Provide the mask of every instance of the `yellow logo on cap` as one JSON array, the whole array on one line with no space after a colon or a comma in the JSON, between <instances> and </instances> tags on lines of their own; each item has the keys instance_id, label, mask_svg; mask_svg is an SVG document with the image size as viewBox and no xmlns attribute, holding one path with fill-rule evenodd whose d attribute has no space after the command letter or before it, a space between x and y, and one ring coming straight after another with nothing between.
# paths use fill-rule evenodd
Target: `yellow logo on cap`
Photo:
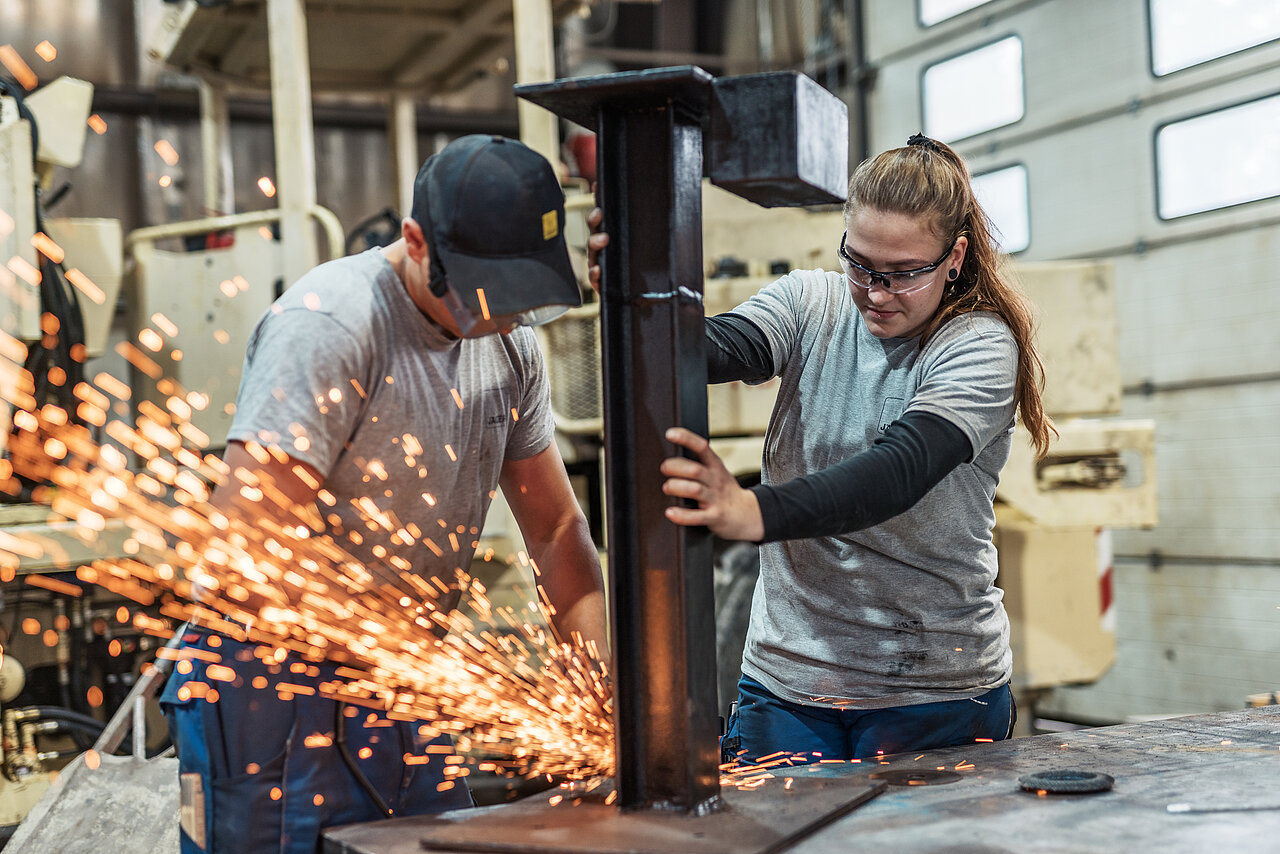
<instances>
[{"instance_id":1,"label":"yellow logo on cap","mask_svg":"<svg viewBox=\"0 0 1280 854\"><path fill-rule=\"evenodd\" d=\"M559 233L558 218L556 210L546 212L542 216L542 223L544 240L550 240L556 237Z\"/></svg>"}]
</instances>

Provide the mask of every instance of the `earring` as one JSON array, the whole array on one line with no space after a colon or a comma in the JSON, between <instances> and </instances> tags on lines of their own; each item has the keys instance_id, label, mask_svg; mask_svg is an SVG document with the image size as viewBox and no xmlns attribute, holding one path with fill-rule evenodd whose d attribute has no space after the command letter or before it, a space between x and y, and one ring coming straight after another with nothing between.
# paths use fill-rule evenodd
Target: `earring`
<instances>
[{"instance_id":1,"label":"earring","mask_svg":"<svg viewBox=\"0 0 1280 854\"><path fill-rule=\"evenodd\" d=\"M951 269L947 274L948 280L953 282L957 279L959 275L959 271L955 269Z\"/></svg>"}]
</instances>

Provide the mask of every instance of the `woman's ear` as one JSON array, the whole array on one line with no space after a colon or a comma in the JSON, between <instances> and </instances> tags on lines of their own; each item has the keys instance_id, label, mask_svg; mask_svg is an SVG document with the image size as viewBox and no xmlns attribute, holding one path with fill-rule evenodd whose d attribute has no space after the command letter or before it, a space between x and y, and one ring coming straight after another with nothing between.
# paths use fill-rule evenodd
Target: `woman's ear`
<instances>
[{"instance_id":1,"label":"woman's ear","mask_svg":"<svg viewBox=\"0 0 1280 854\"><path fill-rule=\"evenodd\" d=\"M967 235L962 234L956 240L950 261L952 268L958 270L962 268L967 253L968 239Z\"/></svg>"}]
</instances>

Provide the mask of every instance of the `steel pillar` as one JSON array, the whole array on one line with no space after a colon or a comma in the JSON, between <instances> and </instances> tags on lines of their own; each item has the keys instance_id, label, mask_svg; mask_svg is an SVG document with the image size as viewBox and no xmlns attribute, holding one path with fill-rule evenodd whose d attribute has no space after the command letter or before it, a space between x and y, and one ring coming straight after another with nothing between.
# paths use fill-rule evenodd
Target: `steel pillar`
<instances>
[{"instance_id":1,"label":"steel pillar","mask_svg":"<svg viewBox=\"0 0 1280 854\"><path fill-rule=\"evenodd\" d=\"M602 258L602 328L608 544L612 581L619 800L623 808L671 807L695 812L713 805L719 794L718 775L714 608L710 532L667 522L659 461L677 452L662 436L674 424L707 435L706 361L702 303L701 234L702 131L699 114L677 98L657 93L656 103L601 109L600 202L614 215L619 237Z\"/></svg>"},{"instance_id":2,"label":"steel pillar","mask_svg":"<svg viewBox=\"0 0 1280 854\"><path fill-rule=\"evenodd\" d=\"M697 67L614 75L518 89L521 95L564 116L564 99L595 110L588 123L598 129L598 197L607 214L611 243L602 258L601 300L607 508L619 804L623 809L668 808L694 813L714 808L719 797L715 671L714 601L709 531L677 526L667 521L659 462L677 450L662 437L666 428L677 425L707 435L705 335L703 330L701 225L702 125L710 103L711 76Z\"/></svg>"},{"instance_id":3,"label":"steel pillar","mask_svg":"<svg viewBox=\"0 0 1280 854\"><path fill-rule=\"evenodd\" d=\"M713 810L718 802L718 771L714 609L710 533L667 522L659 462L677 450L663 438L666 428L678 425L707 436L706 369L702 299L701 180L704 173L733 192L768 206L839 201L847 168L847 121L843 104L802 76L784 73L717 80L700 68L688 66L573 79L516 87L517 95L598 132L598 196L612 241L602 257L601 298L608 539L612 611L618 795L623 809L669 808L691 812ZM703 169L703 128L709 128L710 163Z\"/></svg>"}]
</instances>

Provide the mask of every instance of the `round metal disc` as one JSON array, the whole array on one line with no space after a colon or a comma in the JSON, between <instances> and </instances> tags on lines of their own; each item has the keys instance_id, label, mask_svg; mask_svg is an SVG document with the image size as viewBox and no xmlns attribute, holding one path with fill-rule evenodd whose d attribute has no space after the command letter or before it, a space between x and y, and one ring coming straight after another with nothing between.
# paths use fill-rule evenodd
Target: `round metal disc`
<instances>
[{"instance_id":1,"label":"round metal disc","mask_svg":"<svg viewBox=\"0 0 1280 854\"><path fill-rule=\"evenodd\" d=\"M938 785L952 783L962 779L962 774L949 771L921 770L902 770L889 770L873 773L868 776L872 779L884 780L889 786L907 786Z\"/></svg>"},{"instance_id":2,"label":"round metal disc","mask_svg":"<svg viewBox=\"0 0 1280 854\"><path fill-rule=\"evenodd\" d=\"M1061 769L1037 772L1019 777L1018 782L1024 790L1038 792L1042 791L1053 794L1092 793L1110 790L1114 783L1114 778L1106 774L1070 769Z\"/></svg>"}]
</instances>

